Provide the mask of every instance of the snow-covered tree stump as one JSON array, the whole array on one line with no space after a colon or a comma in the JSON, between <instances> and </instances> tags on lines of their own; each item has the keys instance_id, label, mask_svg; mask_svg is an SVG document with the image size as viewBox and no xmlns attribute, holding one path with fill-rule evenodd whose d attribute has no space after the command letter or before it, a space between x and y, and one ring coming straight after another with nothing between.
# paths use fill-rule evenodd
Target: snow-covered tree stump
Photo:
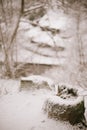
<instances>
[{"instance_id":1,"label":"snow-covered tree stump","mask_svg":"<svg viewBox=\"0 0 87 130\"><path fill-rule=\"evenodd\" d=\"M33 89L44 89L42 88L50 89L51 90L53 86L53 81L50 79L49 78L37 75L31 75L33 76L25 77L21 78L20 85L20 90L24 90Z\"/></svg>"},{"instance_id":2,"label":"snow-covered tree stump","mask_svg":"<svg viewBox=\"0 0 87 130\"><path fill-rule=\"evenodd\" d=\"M63 92L65 88L63 89L61 89L61 94L57 95L55 95L48 97L46 101L45 102L44 106L44 110L48 115L48 117L59 119L65 121L69 121L71 124L75 124L81 122L84 117L84 113L85 109L84 106L84 101L82 96L80 96L76 95L76 90L69 88L68 87L67 92L66 90L64 94Z\"/></svg>"}]
</instances>

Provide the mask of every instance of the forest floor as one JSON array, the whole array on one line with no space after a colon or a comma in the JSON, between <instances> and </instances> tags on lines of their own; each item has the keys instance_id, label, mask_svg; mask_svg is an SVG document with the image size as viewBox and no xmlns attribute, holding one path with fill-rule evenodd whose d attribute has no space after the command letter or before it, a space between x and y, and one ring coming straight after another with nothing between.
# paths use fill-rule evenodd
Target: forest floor
<instances>
[{"instance_id":1,"label":"forest floor","mask_svg":"<svg viewBox=\"0 0 87 130\"><path fill-rule=\"evenodd\" d=\"M44 70L44 72L39 74L48 77L54 80L55 84L58 83L67 83L73 85L79 86L84 90L80 93L84 96L86 110L85 111L85 116L87 120L87 71L86 64L81 66L79 64L80 60L79 53L81 53L77 50L79 49L79 45L77 41L77 31L76 33L77 25L76 16L74 15L68 15L61 13L59 15L57 11L54 16L54 11L53 14L49 10L48 14L49 18L51 21L55 18L55 19L59 19L55 22L51 23L52 27L54 23L59 26L60 32L57 36L60 40L56 46L61 47L61 45L64 49L64 50L58 52L57 56L56 57L53 49L55 46L53 43L53 37L51 40L47 33L43 32L40 27L34 27L30 25L29 21L22 18L19 27L17 38L16 40L17 46L15 46L15 49L19 49L16 52L18 57L17 58L18 61L21 62L40 63L50 64L54 63L54 65L59 65L57 66L53 66L52 68ZM43 113L43 109L42 108L45 100L47 96L53 93L54 92L46 90L40 89L41 90L23 91L19 92L20 84L20 79L18 80L10 80L0 79L0 130L61 130L78 130L83 129L81 130L86 130L86 128L82 127L78 124L73 126L69 123L68 122L56 121L54 119L50 119ZM83 47L85 54L85 63L87 54L86 50L87 46L86 42L87 38L87 31L86 27L87 19L83 20L81 19L80 27L80 31L82 38L84 45L83 43ZM39 22L39 26L43 26L43 22L45 27L47 26L46 19L44 19L48 16L44 16ZM43 37L46 36L45 42L44 43L42 37ZM32 75L33 71L30 75L28 72L25 76ZM41 47L40 48L42 42L43 46ZM58 15L56 18L56 14ZM38 45L39 43L39 47L38 49Z\"/></svg>"},{"instance_id":2,"label":"forest floor","mask_svg":"<svg viewBox=\"0 0 87 130\"><path fill-rule=\"evenodd\" d=\"M48 90L44 89L34 90L33 89L29 91L19 91L20 86L20 82L16 80L2 80L4 79L0 80L0 92L2 92L2 94L0 96L0 130L55 130L61 130L59 129L66 130L86 130L86 128L80 124L79 124L72 126L69 122L65 122L48 118L46 114L44 113L43 108L44 102L46 99L48 97L54 93L53 91ZM85 96L85 106L87 109L87 96ZM87 118L87 110L86 108L85 115ZM83 95L87 94L87 91L84 91ZM2 89L3 87L3 91Z\"/></svg>"}]
</instances>

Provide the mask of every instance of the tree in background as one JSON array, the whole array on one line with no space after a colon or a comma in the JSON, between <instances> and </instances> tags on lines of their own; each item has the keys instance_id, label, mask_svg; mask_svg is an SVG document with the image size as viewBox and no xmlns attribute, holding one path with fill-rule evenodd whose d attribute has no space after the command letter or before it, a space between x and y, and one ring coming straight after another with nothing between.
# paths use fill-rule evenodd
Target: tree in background
<instances>
[{"instance_id":1,"label":"tree in background","mask_svg":"<svg viewBox=\"0 0 87 130\"><path fill-rule=\"evenodd\" d=\"M21 3L21 13L25 12L24 11L24 0L22 0Z\"/></svg>"},{"instance_id":2,"label":"tree in background","mask_svg":"<svg viewBox=\"0 0 87 130\"><path fill-rule=\"evenodd\" d=\"M16 1L12 0L0 0L0 35L1 35L0 39L2 43L2 48L4 63L4 67L3 71L4 75L10 77L14 77L14 66L13 53L14 43L14 39L16 35L17 30L19 23L19 19L20 21L21 14L23 10L24 5L22 4L24 4L24 0L20 0Z\"/></svg>"}]
</instances>

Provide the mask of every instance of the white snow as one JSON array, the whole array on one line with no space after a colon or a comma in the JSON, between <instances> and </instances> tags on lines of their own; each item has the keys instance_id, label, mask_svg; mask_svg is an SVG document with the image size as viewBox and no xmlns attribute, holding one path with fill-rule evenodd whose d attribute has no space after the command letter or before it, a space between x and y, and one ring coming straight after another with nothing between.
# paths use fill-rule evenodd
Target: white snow
<instances>
[{"instance_id":1,"label":"white snow","mask_svg":"<svg viewBox=\"0 0 87 130\"><path fill-rule=\"evenodd\" d=\"M19 83L18 81L18 86L16 82L11 80L12 81L4 80L0 80L1 83L2 81L2 85L0 85L0 88L4 87L3 86L7 88L9 87L11 90L8 94L1 96L0 97L0 130L54 130L52 129L59 130L73 130L77 129L80 130L77 126L73 126L66 122L57 121L53 119L49 119L43 112L42 108L44 104L44 102L47 98L48 96L52 95L52 92L45 90L41 91L43 90L28 91L16 92L11 93L11 91L15 89L16 86L17 91L19 87Z\"/></svg>"},{"instance_id":2,"label":"white snow","mask_svg":"<svg viewBox=\"0 0 87 130\"><path fill-rule=\"evenodd\" d=\"M65 29L70 27L70 20L65 16L67 15L63 15L65 14L58 12L60 13L56 12L55 12L51 10L50 9L44 17L43 15L43 18L39 21L39 25L42 27L48 27L52 29L67 30Z\"/></svg>"},{"instance_id":3,"label":"white snow","mask_svg":"<svg viewBox=\"0 0 87 130\"><path fill-rule=\"evenodd\" d=\"M27 31L26 36L31 39L40 34L41 33L41 29L38 27L34 27L29 31Z\"/></svg>"},{"instance_id":4,"label":"white snow","mask_svg":"<svg viewBox=\"0 0 87 130\"><path fill-rule=\"evenodd\" d=\"M51 37L53 36L46 32L40 32L40 34L38 34L35 38L34 36L33 41L39 44L44 45L42 44L48 45L52 47L56 47L54 48L59 47L65 47L65 45L62 39L57 35L53 37Z\"/></svg>"},{"instance_id":5,"label":"white snow","mask_svg":"<svg viewBox=\"0 0 87 130\"><path fill-rule=\"evenodd\" d=\"M48 11L46 15L41 18L37 26L37 27L32 26L30 22L27 20L21 19L20 23L19 30L21 29L21 31L19 31L17 38L18 43L17 46L18 47L17 52L17 59L20 63L21 62L25 61L25 63L34 63L54 65L61 65L66 63L67 57L71 52L69 50L71 45L72 40L75 40L71 37L74 35L75 35L76 25L76 23L72 29L72 26L74 22L75 24L75 19L65 14L59 12L55 12L51 10L49 11ZM59 33L54 36L52 36L51 32L47 31L45 31L41 30L40 26L43 27L47 27L51 29L59 29L60 31ZM64 48L64 50L62 52L61 50L57 51L58 48ZM46 23L48 24L45 26L42 25ZM48 18L49 16L49 20ZM68 47L68 51L67 49Z\"/></svg>"},{"instance_id":6,"label":"white snow","mask_svg":"<svg viewBox=\"0 0 87 130\"><path fill-rule=\"evenodd\" d=\"M15 80L6 80L2 79L2 81L0 78L0 96L6 95L10 93L10 94L17 93L19 91L19 87L18 87L20 83L19 81ZM5 85L5 83L6 83L6 84Z\"/></svg>"},{"instance_id":7,"label":"white snow","mask_svg":"<svg viewBox=\"0 0 87 130\"><path fill-rule=\"evenodd\" d=\"M34 86L35 87L36 85L36 89L39 84L40 86L40 88L46 87L50 89L51 91L53 89L54 85L54 81L51 79L50 78L38 75L33 75L26 77L22 77L21 79L21 83L23 81L27 82L31 82L32 80L32 86ZM46 83L46 84L45 85L45 83Z\"/></svg>"},{"instance_id":8,"label":"white snow","mask_svg":"<svg viewBox=\"0 0 87 130\"><path fill-rule=\"evenodd\" d=\"M21 80L26 81L32 80L34 83L39 83L40 82L47 81L49 85L50 83L52 86L53 82L51 78L50 80L50 78L38 75L32 75L27 77L22 77Z\"/></svg>"},{"instance_id":9,"label":"white snow","mask_svg":"<svg viewBox=\"0 0 87 130\"><path fill-rule=\"evenodd\" d=\"M56 65L60 65L64 63L66 59L64 57L60 58L54 57L48 57L40 55L37 54L30 51L26 51L26 50L22 48L23 49L19 50L17 60L21 62L30 63L34 63L38 64L36 63L43 64L53 65L51 64Z\"/></svg>"},{"instance_id":10,"label":"white snow","mask_svg":"<svg viewBox=\"0 0 87 130\"><path fill-rule=\"evenodd\" d=\"M57 104L69 106L69 105L74 106L79 103L83 101L83 96L79 96L75 98L63 99L58 96L51 96L47 99L50 101L54 103L55 104Z\"/></svg>"},{"instance_id":11,"label":"white snow","mask_svg":"<svg viewBox=\"0 0 87 130\"><path fill-rule=\"evenodd\" d=\"M63 57L59 58L57 57L48 57L33 53L33 51L28 51L21 46L24 45L28 48L31 43L29 41L33 39L37 44L37 46L41 44L45 44L51 46L51 48L54 47L54 44L47 32L43 32L40 28L41 27L34 27L30 24L28 20L24 20L23 18L19 25L19 30L20 32L18 39L16 39L18 48L17 52L18 58L17 56L19 62L32 63L46 64L57 65L65 65L66 61L67 62L67 66L65 66L65 71L64 69L60 70L60 68L54 69L47 72L48 74L49 72L49 77L55 77L56 82L61 82L59 81L67 82L71 82L74 84L78 82L73 82L77 80L77 71L74 71L78 68L75 68L74 63L76 64L79 61L77 52L78 45L74 36L76 36L76 29L77 25L74 17L71 14L71 17L62 13L58 12L54 12L50 10L45 16L40 19L39 24L42 27L48 27L52 29L59 29L61 33L53 37L56 43L56 46L63 47L65 47L65 51L61 53L64 57L67 52L67 58ZM51 96L55 92L49 92L46 90L39 90L24 92L19 92L19 85L20 85L19 81L7 80L0 80L0 130L78 130L80 129L76 126L72 126L67 122L62 122L47 118L47 116L43 113L42 108L44 102L47 97ZM72 104L76 103L79 99L79 101L83 100L83 96L84 96L85 104L86 111L85 112L86 120L87 118L87 90L85 90L81 88L79 92L80 98L76 99L74 103L72 102L74 101L66 101L67 104L71 103ZM86 58L87 38L86 34L87 20L84 24L84 22L82 23L80 28L84 36L82 40L84 44L85 56ZM59 101L63 104L63 100L58 99L58 97L54 96L53 101L55 103ZM49 49L48 54L51 53L51 49L50 51ZM0 53L1 57L2 59L2 55ZM46 75L46 72L45 74L42 75ZM34 50L36 49L35 47ZM65 60L68 59L67 61Z\"/></svg>"},{"instance_id":12,"label":"white snow","mask_svg":"<svg viewBox=\"0 0 87 130\"><path fill-rule=\"evenodd\" d=\"M18 31L26 30L25 31L33 28L32 27L32 26L29 22L29 20L26 20L22 18L20 20Z\"/></svg>"}]
</instances>

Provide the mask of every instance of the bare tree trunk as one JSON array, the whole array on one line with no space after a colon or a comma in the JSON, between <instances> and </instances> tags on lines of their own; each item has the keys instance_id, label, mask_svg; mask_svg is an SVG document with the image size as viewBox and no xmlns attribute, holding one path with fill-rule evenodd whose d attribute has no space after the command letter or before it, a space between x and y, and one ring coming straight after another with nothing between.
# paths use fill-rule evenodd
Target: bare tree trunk
<instances>
[{"instance_id":1,"label":"bare tree trunk","mask_svg":"<svg viewBox=\"0 0 87 130\"><path fill-rule=\"evenodd\" d=\"M23 15L24 11L24 0L22 0L21 5L21 12Z\"/></svg>"},{"instance_id":2,"label":"bare tree trunk","mask_svg":"<svg viewBox=\"0 0 87 130\"><path fill-rule=\"evenodd\" d=\"M14 66L13 53L14 43L14 39L16 35L20 19L21 15L21 8L22 8L21 6L22 0L21 0L17 2L16 2L12 0L8 0L8 4L7 5L5 0L4 1L0 0L1 6L0 4L2 11L1 15L3 20L0 21L0 27L1 39L3 48L4 60L4 75L5 75L11 78L14 78ZM3 26L1 25L3 22L6 31L4 33L3 30ZM5 10L4 8L4 4L6 4L5 6ZM12 13L9 12L11 11Z\"/></svg>"},{"instance_id":3,"label":"bare tree trunk","mask_svg":"<svg viewBox=\"0 0 87 130\"><path fill-rule=\"evenodd\" d=\"M79 61L80 65L83 65L84 64L84 60L83 49L83 44L80 32L80 28L81 14L81 9L78 10L77 19L77 37L78 43L79 47L78 45L79 53Z\"/></svg>"},{"instance_id":4,"label":"bare tree trunk","mask_svg":"<svg viewBox=\"0 0 87 130\"><path fill-rule=\"evenodd\" d=\"M62 0L62 4L64 7L64 0Z\"/></svg>"}]
</instances>

